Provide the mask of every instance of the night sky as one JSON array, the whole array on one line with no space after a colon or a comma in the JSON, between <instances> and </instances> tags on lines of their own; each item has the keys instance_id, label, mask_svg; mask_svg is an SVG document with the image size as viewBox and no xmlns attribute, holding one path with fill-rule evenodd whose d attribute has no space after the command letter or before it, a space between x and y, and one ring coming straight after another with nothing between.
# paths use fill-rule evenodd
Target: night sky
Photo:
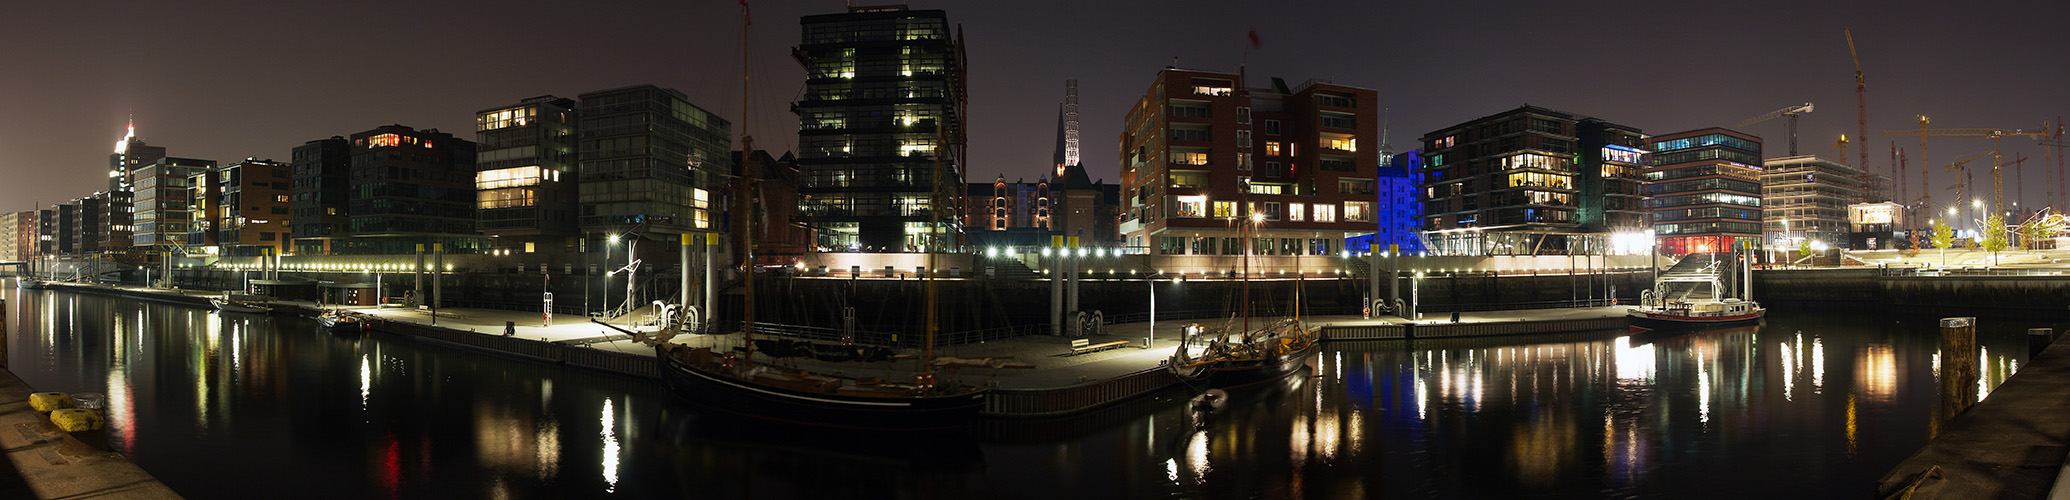
<instances>
[{"instance_id":1,"label":"night sky","mask_svg":"<svg viewBox=\"0 0 2070 500\"><path fill-rule=\"evenodd\" d=\"M1857 135L1853 70L1841 29L1852 28L1867 78L1871 169L1888 173L1891 140L1913 154L1910 183L1917 186L1917 138L1881 138L1880 131L1916 127L1914 114L1930 115L1936 127L2034 128L2070 110L2069 2L1502 2L1107 1L921 2L914 9L944 9L964 31L970 65L970 174L973 180L1035 178L1051 162L1056 110L1066 78L1080 79L1085 161L1094 177L1117 180L1116 139L1124 113L1164 65L1232 72L1245 57L1246 33L1254 27L1263 45L1248 54L1252 87L1278 75L1293 84L1312 78L1376 89L1390 113L1395 150L1411 149L1421 134L1528 103L1635 126L1653 135L1735 123L1791 104L1814 101L1818 110L1801 118L1800 150L1825 155L1839 134ZM233 161L247 157L285 159L297 144L392 123L448 131L472 140L473 112L548 93L571 98L583 92L644 83L676 88L707 109L741 123L739 6L734 0L685 2L199 2L11 2L0 19L0 93L10 100L0 126L0 210L25 210L105 189L107 157L132 112L141 137L177 156ZM789 150L798 142L788 106L803 89L803 71L787 54L798 41L800 15L844 12L842 1L752 2L750 129L762 149ZM2024 195L2036 206L2045 193L2039 148L2028 138L2013 138L2006 153L2030 155ZM1989 149L1987 138L1934 138L1931 161L1940 164ZM1783 119L1744 129L1767 139L1768 157L1786 151ZM1955 174L1936 173L1935 199L1947 201ZM1988 183L1988 159L1976 163L1978 183Z\"/></svg>"}]
</instances>

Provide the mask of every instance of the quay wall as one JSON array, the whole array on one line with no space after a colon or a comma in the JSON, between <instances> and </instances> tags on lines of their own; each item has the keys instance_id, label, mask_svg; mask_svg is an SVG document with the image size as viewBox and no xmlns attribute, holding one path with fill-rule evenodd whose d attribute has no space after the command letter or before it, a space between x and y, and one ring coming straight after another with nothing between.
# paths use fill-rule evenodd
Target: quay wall
<instances>
[{"instance_id":1,"label":"quay wall","mask_svg":"<svg viewBox=\"0 0 2070 500\"><path fill-rule=\"evenodd\" d=\"M1755 297L1766 307L1774 309L1833 309L1867 311L1899 310L1929 314L1953 315L1959 314L2036 319L2070 318L2070 276L2022 275L1964 275L1922 276L1871 268L1856 269L1755 270Z\"/></svg>"}]
</instances>

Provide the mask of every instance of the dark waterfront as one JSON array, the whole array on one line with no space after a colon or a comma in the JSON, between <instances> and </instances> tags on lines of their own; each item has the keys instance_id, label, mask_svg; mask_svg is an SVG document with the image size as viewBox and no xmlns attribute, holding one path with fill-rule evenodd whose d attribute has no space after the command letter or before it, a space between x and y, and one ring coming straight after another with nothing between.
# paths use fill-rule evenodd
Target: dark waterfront
<instances>
[{"instance_id":1,"label":"dark waterfront","mask_svg":"<svg viewBox=\"0 0 2070 500\"><path fill-rule=\"evenodd\" d=\"M1927 441L1936 403L1932 317L1775 313L1764 327L1656 338L1610 333L1546 337L1326 344L1313 373L1276 387L1237 391L1221 413L1196 420L1178 396L1134 402L1081 419L1052 422L993 422L960 435L886 435L767 426L700 411L651 382L452 349L380 334L358 339L323 334L310 320L220 315L203 309L57 292L19 293L9 281L9 369L40 390L109 394L111 445L190 499L263 495L308 498L548 498L713 496L723 498L1198 498L1857 497L1870 495L1874 479ZM2024 327L2061 325L1986 319L1980 331L1984 387L1993 387L2025 360Z\"/></svg>"}]
</instances>

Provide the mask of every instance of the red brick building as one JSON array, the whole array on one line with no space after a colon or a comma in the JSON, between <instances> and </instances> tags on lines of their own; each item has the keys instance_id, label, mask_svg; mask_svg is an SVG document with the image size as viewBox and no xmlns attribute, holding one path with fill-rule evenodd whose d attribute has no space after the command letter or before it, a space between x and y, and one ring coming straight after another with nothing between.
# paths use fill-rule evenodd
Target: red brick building
<instances>
[{"instance_id":1,"label":"red brick building","mask_svg":"<svg viewBox=\"0 0 2070 500\"><path fill-rule=\"evenodd\" d=\"M1377 93L1373 90L1310 80L1290 89L1282 79L1271 78L1267 87L1249 88L1240 74L1165 68L1128 113L1120 140L1123 233L1130 247L1156 255L1231 256L1245 254L1241 223L1261 218L1249 244L1253 255L1335 255L1343 249L1344 238L1374 233L1377 227L1375 183L1380 150Z\"/></svg>"}]
</instances>

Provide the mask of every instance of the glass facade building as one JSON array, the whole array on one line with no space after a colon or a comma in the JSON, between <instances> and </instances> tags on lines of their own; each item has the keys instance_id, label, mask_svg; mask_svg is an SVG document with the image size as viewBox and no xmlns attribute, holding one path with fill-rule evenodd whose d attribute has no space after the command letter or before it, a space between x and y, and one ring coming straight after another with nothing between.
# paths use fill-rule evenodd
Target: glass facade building
<instances>
[{"instance_id":1,"label":"glass facade building","mask_svg":"<svg viewBox=\"0 0 2070 500\"><path fill-rule=\"evenodd\" d=\"M350 192L349 170L352 160L350 144L345 138L335 137L311 141L293 149L291 160L290 226L293 254L330 254L336 241L350 237L348 207Z\"/></svg>"},{"instance_id":2,"label":"glass facade building","mask_svg":"<svg viewBox=\"0 0 2070 500\"><path fill-rule=\"evenodd\" d=\"M817 228L815 245L824 249L895 252L954 246L961 222L958 212L965 180L963 154L966 100L963 51L942 10L907 10L904 6L852 7L847 13L804 16L801 42L793 52L806 71L805 94L792 107L799 116L800 219Z\"/></svg>"},{"instance_id":3,"label":"glass facade building","mask_svg":"<svg viewBox=\"0 0 2070 500\"><path fill-rule=\"evenodd\" d=\"M715 174L731 170L731 123L689 102L682 92L650 85L641 85L581 94L579 110L579 150L578 225L584 232L621 233L635 229L670 234L714 231L722 221L713 220L718 197L713 191L726 183ZM552 156L546 151L527 151L523 145L499 142L496 155L487 158L483 171L496 171L483 187L494 191L481 200L505 208L521 208L523 188L538 187L543 195L560 183L577 181L552 172ZM529 169L525 154L536 154L538 170ZM551 228L546 220L532 219Z\"/></svg>"},{"instance_id":4,"label":"glass facade building","mask_svg":"<svg viewBox=\"0 0 2070 500\"><path fill-rule=\"evenodd\" d=\"M1439 255L1552 255L1605 253L1608 233L1641 231L1644 226L1642 166L1647 162L1641 129L1534 106L1524 106L1425 134L1421 141L1423 164L1416 172L1424 195L1423 228L1432 253Z\"/></svg>"},{"instance_id":5,"label":"glass facade building","mask_svg":"<svg viewBox=\"0 0 2070 500\"><path fill-rule=\"evenodd\" d=\"M1776 249L1796 249L1807 243L1822 243L1832 248L1848 248L1850 230L1849 207L1862 198L1863 172L1848 165L1811 155L1766 159L1761 176L1764 229L1768 235L1767 243Z\"/></svg>"},{"instance_id":6,"label":"glass facade building","mask_svg":"<svg viewBox=\"0 0 2070 500\"><path fill-rule=\"evenodd\" d=\"M519 104L477 111L476 208L479 230L495 237L497 245L522 251L572 251L577 233L578 139L574 100L547 95L523 100Z\"/></svg>"},{"instance_id":7,"label":"glass facade building","mask_svg":"<svg viewBox=\"0 0 2070 500\"><path fill-rule=\"evenodd\" d=\"M1661 253L1672 256L1762 248L1762 141L1757 137L1721 128L1708 128L1653 137L1647 140L1646 147L1652 154L1652 165L1645 170L1651 226Z\"/></svg>"}]
</instances>

